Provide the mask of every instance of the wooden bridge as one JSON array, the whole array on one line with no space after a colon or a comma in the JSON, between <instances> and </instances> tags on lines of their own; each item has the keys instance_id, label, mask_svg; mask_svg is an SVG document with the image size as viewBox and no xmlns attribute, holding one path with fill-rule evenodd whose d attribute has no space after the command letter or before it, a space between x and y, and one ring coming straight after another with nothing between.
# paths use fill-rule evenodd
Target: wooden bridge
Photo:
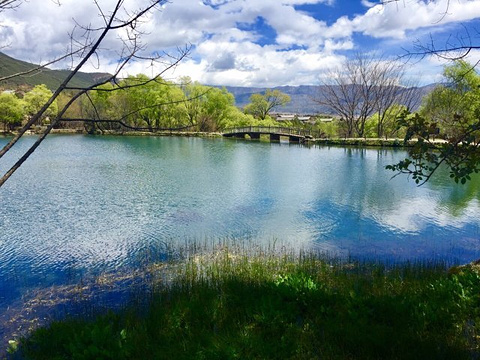
<instances>
[{"instance_id":1,"label":"wooden bridge","mask_svg":"<svg viewBox=\"0 0 480 360\"><path fill-rule=\"evenodd\" d=\"M261 135L269 135L271 141L280 141L280 137L288 137L289 142L300 143L320 137L318 132L302 129L283 127L277 127L252 126L248 127L239 127L227 129L223 132L223 137L245 138L246 134L253 140L259 140Z\"/></svg>"}]
</instances>

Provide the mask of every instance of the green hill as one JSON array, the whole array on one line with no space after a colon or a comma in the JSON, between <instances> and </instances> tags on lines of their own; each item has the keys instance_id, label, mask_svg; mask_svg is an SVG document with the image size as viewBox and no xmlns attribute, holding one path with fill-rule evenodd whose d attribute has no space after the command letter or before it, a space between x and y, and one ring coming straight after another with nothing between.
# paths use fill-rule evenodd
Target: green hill
<instances>
[{"instance_id":1,"label":"green hill","mask_svg":"<svg viewBox=\"0 0 480 360\"><path fill-rule=\"evenodd\" d=\"M32 86L44 84L51 90L55 90L69 74L70 70L53 70L46 68L42 69L23 76L19 76L0 82L0 87L6 89L16 88L23 85ZM21 72L24 72L36 68L37 65L15 59L0 52L0 78ZM80 87L85 87L90 85L111 75L102 73L86 73L78 72L70 83L71 86Z\"/></svg>"}]
</instances>

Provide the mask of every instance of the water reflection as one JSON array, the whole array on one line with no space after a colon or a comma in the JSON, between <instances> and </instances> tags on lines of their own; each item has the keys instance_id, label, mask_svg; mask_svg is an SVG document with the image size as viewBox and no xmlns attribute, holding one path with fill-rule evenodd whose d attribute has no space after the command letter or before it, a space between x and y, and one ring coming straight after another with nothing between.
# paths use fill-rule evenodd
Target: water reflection
<instances>
[{"instance_id":1,"label":"water reflection","mask_svg":"<svg viewBox=\"0 0 480 360\"><path fill-rule=\"evenodd\" d=\"M85 273L134 265L147 254L166 242L179 243L231 237L267 244L276 239L296 247L312 247L338 254L394 260L434 258L457 262L466 262L480 257L479 240L480 177L476 178L464 186L452 184L444 168L432 181L421 187L403 177L391 179L392 173L386 171L385 166L405 157L404 151L307 146L186 138L51 136L0 191L0 306L31 287L62 283L80 277ZM18 147L0 166L3 171L19 155ZM34 139L26 138L18 145L25 148ZM7 140L0 137L0 144Z\"/></svg>"}]
</instances>

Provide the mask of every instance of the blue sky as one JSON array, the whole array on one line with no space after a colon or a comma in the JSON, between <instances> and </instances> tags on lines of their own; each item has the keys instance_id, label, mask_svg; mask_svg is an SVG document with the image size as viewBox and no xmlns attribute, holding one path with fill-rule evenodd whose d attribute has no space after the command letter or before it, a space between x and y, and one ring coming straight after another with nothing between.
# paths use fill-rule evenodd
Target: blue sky
<instances>
[{"instance_id":1,"label":"blue sky","mask_svg":"<svg viewBox=\"0 0 480 360\"><path fill-rule=\"evenodd\" d=\"M376 57L396 58L414 49L414 43L428 44L432 38L436 46L441 47L448 41L458 44L458 39L469 33L473 42L480 45L480 0L401 0L383 5L378 0L172 0L163 5L161 10L151 14L142 26L145 32L143 43L147 45L146 51L172 51L187 44L192 46L192 53L175 71L165 75L174 80L186 76L205 84L221 85L271 87L285 85L313 85L322 83L332 69L340 66L356 53L366 53ZM51 0L25 2L17 11L0 13L0 43L7 54L27 61L38 62L47 60L64 53L69 43L68 35L74 27L73 19L82 24L95 24L99 22L98 11L90 0L60 0L60 5ZM422 85L439 80L444 62L436 58L426 58L408 63L408 74ZM125 35L117 34L107 39L99 56L100 64L96 62L87 64L86 71L114 71L116 55L120 48L118 38ZM155 71L148 62L137 61L127 68L124 74L144 73L149 75ZM140 0L125 0L125 6L133 10L145 3ZM100 5L108 12L116 0L101 0ZM480 52L472 51L469 60L477 62L480 58Z\"/></svg>"}]
</instances>

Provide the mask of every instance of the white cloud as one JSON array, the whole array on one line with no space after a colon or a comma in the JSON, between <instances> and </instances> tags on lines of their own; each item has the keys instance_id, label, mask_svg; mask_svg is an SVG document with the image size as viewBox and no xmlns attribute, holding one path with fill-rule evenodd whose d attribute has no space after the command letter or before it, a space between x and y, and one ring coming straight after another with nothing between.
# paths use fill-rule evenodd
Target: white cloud
<instances>
[{"instance_id":1,"label":"white cloud","mask_svg":"<svg viewBox=\"0 0 480 360\"><path fill-rule=\"evenodd\" d=\"M147 53L160 50L170 50L190 44L194 47L188 60L168 76L187 75L204 83L226 85L292 85L318 83L318 73L340 62L345 56L345 51L359 49L353 34L359 33L381 41L411 41L404 39L416 32L434 30L447 25L480 17L480 0L462 0L450 1L449 12L443 16L448 0L410 0L397 5L379 6L368 0L356 0L365 6L365 13L354 17L343 16L330 25L320 19L296 9L296 5L319 4L334 5L334 0L183 0L164 4L161 11L155 12L141 25L144 32L143 43L148 44ZM9 47L5 49L9 55L32 62L44 61L65 53L69 43L69 34L74 27L73 19L85 26L100 26L102 21L92 1L62 0L62 6L56 6L52 1L26 2L18 11L0 13L0 41ZM101 57L101 68L97 69L94 62L87 65L88 70L113 71L116 65L114 60L121 47L118 37L122 34L114 34L105 40ZM277 36L269 39L254 30L260 16ZM150 63L134 62L126 69L130 74L140 71L151 74ZM145 3L139 0L126 0L125 4L132 10ZM116 0L104 0L100 3L104 9L109 9ZM83 33L78 27L75 32L77 38ZM251 30L248 25L239 28L238 24L252 24ZM322 6L323 11L328 11L328 7Z\"/></svg>"},{"instance_id":2,"label":"white cloud","mask_svg":"<svg viewBox=\"0 0 480 360\"><path fill-rule=\"evenodd\" d=\"M404 38L407 31L424 28L439 27L454 22L459 22L472 20L480 17L480 0L459 0L455 1L443 0L431 1L413 0L400 5L396 4L378 5L369 8L366 14L355 17L352 21L352 30L359 32L378 38Z\"/></svg>"},{"instance_id":3,"label":"white cloud","mask_svg":"<svg viewBox=\"0 0 480 360\"><path fill-rule=\"evenodd\" d=\"M361 0L361 4L364 6L369 8L374 6L378 4L377 3L366 0Z\"/></svg>"}]
</instances>

